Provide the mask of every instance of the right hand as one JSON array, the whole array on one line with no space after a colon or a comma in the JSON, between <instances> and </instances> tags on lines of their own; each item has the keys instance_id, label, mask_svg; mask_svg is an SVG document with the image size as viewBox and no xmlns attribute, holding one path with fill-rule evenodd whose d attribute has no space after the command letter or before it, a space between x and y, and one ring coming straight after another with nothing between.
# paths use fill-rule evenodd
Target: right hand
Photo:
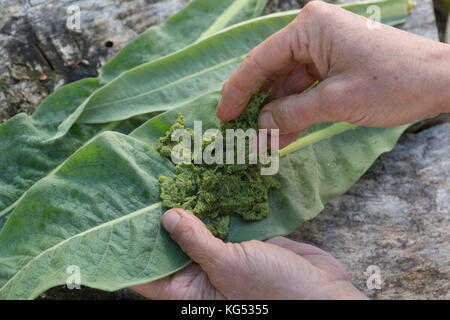
<instances>
[{"instance_id":1,"label":"right hand","mask_svg":"<svg viewBox=\"0 0 450 320\"><path fill-rule=\"evenodd\" d=\"M368 299L353 286L343 265L329 254L313 246L297 242L281 237L275 237L264 242L252 240L240 243L225 243L212 235L201 220L192 214L181 209L172 209L163 215L161 223L185 253L195 262L184 269L170 276L131 288L150 299L297 299Z\"/></svg>"},{"instance_id":2,"label":"right hand","mask_svg":"<svg viewBox=\"0 0 450 320\"><path fill-rule=\"evenodd\" d=\"M259 90L271 90L279 99L267 105L262 109L259 119L260 128L280 130L280 149L295 140L303 130L316 123L332 121L345 121L358 125L377 127L395 126L434 116L443 112L450 112L450 45L437 42L382 24L377 29L368 27L369 20L333 5L318 1L314 1L307 4L290 24L253 49L244 61L223 86L223 95L217 109L217 116L224 122L238 117L247 104L251 95ZM317 80L321 80L319 84L305 93L301 93Z\"/></svg>"}]
</instances>

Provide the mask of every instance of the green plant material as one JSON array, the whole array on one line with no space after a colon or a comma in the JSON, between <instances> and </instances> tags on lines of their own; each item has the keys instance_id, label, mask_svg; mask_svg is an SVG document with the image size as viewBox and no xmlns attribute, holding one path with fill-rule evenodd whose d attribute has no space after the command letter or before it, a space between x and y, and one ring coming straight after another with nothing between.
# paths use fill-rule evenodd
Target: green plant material
<instances>
[{"instance_id":1,"label":"green plant material","mask_svg":"<svg viewBox=\"0 0 450 320\"><path fill-rule=\"evenodd\" d=\"M221 239L225 239L227 236L229 232L230 220L230 216L228 215L221 215L215 219L213 223L208 222L208 219L204 219L205 224L208 229L212 232L212 234Z\"/></svg>"},{"instance_id":2,"label":"green plant material","mask_svg":"<svg viewBox=\"0 0 450 320\"><path fill-rule=\"evenodd\" d=\"M107 290L128 286L163 276L186 265L188 259L160 226L160 217L163 212L159 198L159 184L157 178L159 174L169 174L174 169L172 165L149 147L135 139L118 133L105 132L75 153L55 172L34 185L17 206L0 233L0 299L13 298L34 298L45 290L58 284L66 283L68 266L75 265L80 268L82 285ZM172 253L166 257L164 252Z\"/></svg>"},{"instance_id":3,"label":"green plant material","mask_svg":"<svg viewBox=\"0 0 450 320\"><path fill-rule=\"evenodd\" d=\"M224 135L224 130L231 129L243 129L244 131L248 129L259 129L258 122L258 118L261 110L263 106L275 100L273 96L269 93L264 92L260 92L253 95L250 100L245 109L244 109L239 117L231 121L229 121L221 125L221 130Z\"/></svg>"},{"instance_id":4,"label":"green plant material","mask_svg":"<svg viewBox=\"0 0 450 320\"><path fill-rule=\"evenodd\" d=\"M402 133L409 125L390 128L379 128L355 127L346 123L323 123L312 127L303 133L301 137L295 142L299 147L293 149L287 148L280 150L280 168L277 178L281 183L280 189L272 189L269 194L270 214L267 218L256 222L248 222L233 215L230 220L230 230L226 240L231 241L245 241L251 239L263 240L278 235L286 235L296 228L299 224L316 216L323 208L325 203L349 189L370 166L380 154L391 150ZM211 128L219 128L220 123L215 114L215 108L221 95L217 93L204 97L194 104L184 106L164 113L153 118L129 135L151 146L156 146L160 137L164 135L173 123L177 121L178 114L183 114L185 121L185 127L193 129L195 120L202 120L204 130Z\"/></svg>"},{"instance_id":5,"label":"green plant material","mask_svg":"<svg viewBox=\"0 0 450 320\"><path fill-rule=\"evenodd\" d=\"M62 114L55 111L49 113L48 122L41 121L41 112L36 112L34 116L30 117L23 113L17 115L0 126L0 229L3 225L7 216L30 187L40 179L47 175L90 139L104 131L111 130L127 134L146 121L150 117L143 117L101 125L74 125L68 133L63 138L50 142L45 140L53 134L56 128L52 122ZM64 90L59 90L44 101L41 110L45 109L47 104L52 104L63 109L86 98L90 93L95 85L91 79L86 79L67 86ZM73 95L72 99L68 99L67 95Z\"/></svg>"},{"instance_id":6,"label":"green plant material","mask_svg":"<svg viewBox=\"0 0 450 320\"><path fill-rule=\"evenodd\" d=\"M179 12L170 18L163 24L150 28L131 42L125 47L110 61L99 70L101 83L108 83L122 73L142 64L155 60L163 56L168 55L177 50L189 45L194 42L211 35L221 30L226 27L253 17L257 17L262 13L268 0L223 0L219 1L201 0L194 0L189 3Z\"/></svg>"},{"instance_id":7,"label":"green plant material","mask_svg":"<svg viewBox=\"0 0 450 320\"><path fill-rule=\"evenodd\" d=\"M176 20L169 19L171 27L152 27L146 33L129 44L102 71L103 79L87 78L63 87L48 97L31 118L21 113L0 126L0 150L8 150L0 153L0 228L5 221L7 216L30 187L53 170L91 138L106 128L125 133L141 124L143 119L133 120L116 128L110 127L117 124L109 115L116 119L123 118L130 118L138 114L171 108L194 101L206 92L219 90L222 84L252 47L285 25L294 18L298 11L275 14L238 25L221 34L208 37L194 45L163 58L168 47L173 51L180 49L179 43L171 43L181 33L192 42L212 32L211 24L207 24L201 19L222 21L216 25L228 25L248 16L249 8L255 8L252 15L261 12L264 2L258 1L256 8L253 1L248 0L247 9L236 12L236 4L229 0L220 3L228 3L233 10L210 10L207 0L193 0L190 6L177 15ZM382 22L389 24L395 24L404 21L408 12L406 0L389 0L346 5L343 8L365 15L369 5L376 4L380 5ZM98 110L104 110L99 117L90 122L114 122L103 125L98 124L81 126L72 124L91 99L100 104ZM135 60L140 61L156 59L155 63L150 62L124 73L120 61ZM159 90L151 90L150 95L144 96L135 91L135 87L141 90L145 84L154 85L155 81L160 83ZM156 47L151 51L141 49L147 47L146 41L153 43L152 33L162 45ZM110 82L111 88L100 92L101 84L120 72L121 76ZM184 15L197 18L191 20L189 28L184 22L179 28L175 21L182 20ZM121 97L130 95L139 100L137 104L131 101L122 101ZM109 97L122 102L112 107ZM23 150L30 150L24 163ZM191 29L196 31L191 35L186 33ZM229 16L233 12L237 14L233 19ZM210 68L203 63L206 59ZM163 33L167 38L160 39ZM195 8L195 14L189 11Z\"/></svg>"},{"instance_id":8,"label":"green plant material","mask_svg":"<svg viewBox=\"0 0 450 320\"><path fill-rule=\"evenodd\" d=\"M182 163L176 164L175 175L170 177L160 175L161 197L164 208L182 208L191 212L200 218L206 218L208 227L214 235L224 239L227 235L229 228L229 219L224 218L232 214L236 214L248 221L260 221L269 215L268 193L270 188L280 188L279 181L272 176L259 174L262 166L258 158L257 164L249 164L249 151L250 145L248 139L244 164L237 164L237 143L234 144L234 151L235 164L225 164L226 154L226 139L225 137L223 155L223 164L207 164L195 165L193 155L189 164ZM260 93L253 96L246 108L238 118L220 126L219 134L224 137L226 129L258 129L257 119L261 108L273 99L270 94ZM176 130L184 129L184 119L181 114L178 119L158 142L156 150L170 161L173 148L177 143L171 140L172 133ZM209 144L215 142L202 137L202 153ZM194 130L189 130L191 141L194 142ZM194 148L191 148L190 153L194 155Z\"/></svg>"},{"instance_id":9,"label":"green plant material","mask_svg":"<svg viewBox=\"0 0 450 320\"><path fill-rule=\"evenodd\" d=\"M126 119L132 116L152 112L161 112L191 102L206 94L220 90L223 83L232 73L242 61L251 49L293 20L299 11L295 10L265 16L234 25L222 31L205 38L181 50L149 63L143 64L124 73L94 93L89 100L74 111L60 126L57 136L62 136L75 123L102 123ZM407 0L381 0L377 1L342 5L346 9L362 15L367 16L367 8L371 5L379 5L381 22L394 25L404 22L408 14Z\"/></svg>"},{"instance_id":10,"label":"green plant material","mask_svg":"<svg viewBox=\"0 0 450 320\"><path fill-rule=\"evenodd\" d=\"M194 120L201 120L204 129L219 128L220 124L214 112L221 95L213 93L193 103L156 116L128 136L119 133L105 132L96 137L72 156L57 170L33 186L20 202L0 233L0 299L30 299L49 288L67 282L67 266L78 265L82 272L82 285L109 291L158 279L183 268L190 261L160 226L160 217L164 211L161 204L158 178L161 174L170 178L176 169L169 161L154 151L158 141L177 119L180 113L185 116L185 127L192 128ZM236 215L229 216L229 231L226 240L236 242L254 239L262 240L278 235L288 234L301 223L317 215L327 201L343 193L354 184L380 154L393 148L398 138L407 126L391 128L372 128L358 127L335 134L327 134L327 130L333 130L331 123L312 126L299 140L306 139L315 132L321 132L322 138L284 155L280 160L280 170L277 176L281 183L280 189L271 189L269 195L270 215L261 221L249 222Z\"/></svg>"},{"instance_id":11,"label":"green plant material","mask_svg":"<svg viewBox=\"0 0 450 320\"><path fill-rule=\"evenodd\" d=\"M450 0L438 0L443 6L449 10L450 10Z\"/></svg>"},{"instance_id":12,"label":"green plant material","mask_svg":"<svg viewBox=\"0 0 450 320\"><path fill-rule=\"evenodd\" d=\"M304 148L317 142L328 138L351 129L355 128L357 126L345 122L335 123L335 124L331 125L325 129L316 131L301 139L299 139L292 143L287 146L279 152L279 156L282 157L298 150Z\"/></svg>"},{"instance_id":13,"label":"green plant material","mask_svg":"<svg viewBox=\"0 0 450 320\"><path fill-rule=\"evenodd\" d=\"M176 69L166 62L178 63L173 57L185 52L194 54L195 59L191 62L197 66L213 52L217 40L226 40L226 44L249 48L256 38L261 39L281 26L276 15L244 24L249 39L241 37L241 45L231 42L224 35L235 35L240 26L231 28L219 37L213 35L166 58L159 59L161 65L153 70L154 74L144 74L149 63L125 73L108 84L138 75L139 81L147 81L149 76L164 80L156 71L164 72L166 68L175 72L166 74L166 85L173 87L176 81L193 80L184 83L185 97L181 91L173 91L174 102L168 105L172 110L153 118L127 136L117 132L99 132L105 128L101 125L79 127L68 124L69 136L83 130L82 139L74 138L71 149L64 156L65 140L54 139L63 119L97 91L98 79L86 79L58 90L46 100L46 107L40 107L32 118L19 115L0 126L1 185L0 190L4 208L17 201L13 212L0 232L0 299L31 299L51 287L66 283L68 266L78 265L82 272L82 285L110 291L161 278L186 266L190 261L159 225L162 211L158 178L160 174L170 177L176 169L169 161L154 151L158 141L176 120L179 113L184 114L186 127L193 128L193 120L202 120L204 129L220 127L214 111L220 96L217 91L205 91L189 103L190 92L196 90L195 74L189 73L186 79L174 78ZM281 181L281 189L272 189L269 194L270 216L258 222L248 222L235 215L231 216L227 241L237 241L267 238L288 233L302 222L315 216L321 211L325 202L344 192L355 182L380 154L391 149L406 126L383 129L357 127L340 133L328 134L330 124L315 125L301 137L298 149L283 156L277 178ZM396 0L379 2L383 16L386 8L403 8L405 1ZM223 80L228 76L217 65L213 65L215 76ZM137 93L131 85L116 89L131 96ZM318 131L322 132L311 144L308 135ZM11 133L18 137L12 144L6 144ZM205 65L199 72L205 74L212 70ZM17 179L7 180L15 176L7 171L16 169ZM279 14L280 19L286 23L286 14ZM133 117L133 110L128 110L126 118ZM123 125L108 121L107 126ZM368 7L371 3L352 5ZM60 143L61 149L50 147ZM397 11L392 17L398 17L401 12ZM3 218L7 212L0 208ZM205 43L209 44L211 50L207 50ZM41 134L44 129L50 132Z\"/></svg>"},{"instance_id":14,"label":"green plant material","mask_svg":"<svg viewBox=\"0 0 450 320\"><path fill-rule=\"evenodd\" d=\"M102 124L68 126L68 134L58 135L62 123L82 105L86 103L92 94L123 72L141 64L158 59L196 41L202 37L215 32L234 23L257 16L262 12L267 0L225 0L218 2L207 0L193 0L182 10L164 23L150 28L127 45L113 59L100 69L100 78L88 78L66 85L47 97L31 117L24 114L17 115L0 126L0 229L3 225L7 216L31 186L47 175L90 139L107 130L113 130L127 134L150 118L147 114L121 123L117 122Z\"/></svg>"}]
</instances>

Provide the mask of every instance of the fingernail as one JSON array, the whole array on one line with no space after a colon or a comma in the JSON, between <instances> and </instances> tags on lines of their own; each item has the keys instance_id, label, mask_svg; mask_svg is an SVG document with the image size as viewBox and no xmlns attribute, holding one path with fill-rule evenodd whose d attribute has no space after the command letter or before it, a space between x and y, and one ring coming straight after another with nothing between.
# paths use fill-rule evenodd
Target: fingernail
<instances>
[{"instance_id":1,"label":"fingernail","mask_svg":"<svg viewBox=\"0 0 450 320\"><path fill-rule=\"evenodd\" d=\"M271 112L267 111L266 111L262 113L260 117L260 122L259 126L262 128L267 129L278 129L278 127L275 123Z\"/></svg>"},{"instance_id":2,"label":"fingernail","mask_svg":"<svg viewBox=\"0 0 450 320\"><path fill-rule=\"evenodd\" d=\"M164 228L165 228L167 232L172 233L176 226L176 225L180 219L180 216L176 210L169 210L163 215L162 220L162 224Z\"/></svg>"}]
</instances>

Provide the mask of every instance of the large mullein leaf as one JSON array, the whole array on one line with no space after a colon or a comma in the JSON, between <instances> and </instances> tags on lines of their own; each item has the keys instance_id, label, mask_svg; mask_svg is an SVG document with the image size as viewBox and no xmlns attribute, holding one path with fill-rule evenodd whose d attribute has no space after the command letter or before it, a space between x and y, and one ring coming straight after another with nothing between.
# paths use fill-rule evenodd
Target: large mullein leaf
<instances>
[{"instance_id":1,"label":"large mullein leaf","mask_svg":"<svg viewBox=\"0 0 450 320\"><path fill-rule=\"evenodd\" d=\"M0 299L32 299L50 287L66 283L68 267L74 265L80 268L82 285L108 290L115 290L128 286L154 280L175 272L188 264L189 260L161 227L159 220L162 213L158 176L172 176L175 166L154 151L157 141L176 120L180 113L185 116L187 127L193 127L194 120L202 120L203 130L219 127L219 122L215 115L215 109L220 97L220 93L211 93L195 102L154 117L129 135L110 132L103 133L74 154L55 172L33 186L20 202L0 234ZM299 141L309 140L304 147L281 158L279 176L282 188L270 192L270 216L259 222L247 222L233 215L228 241L260 240L289 233L301 223L317 215L326 201L345 192L366 171L379 155L392 149L406 126L381 129L347 126L348 130L334 130L334 124L322 124L309 129Z\"/></svg>"},{"instance_id":2,"label":"large mullein leaf","mask_svg":"<svg viewBox=\"0 0 450 320\"><path fill-rule=\"evenodd\" d=\"M114 130L126 134L144 122L136 119L122 123L111 123L103 125L76 125L71 127L67 134L56 137L61 124L81 105L85 104L89 97L106 83L123 72L140 64L152 61L192 43L233 23L257 16L262 12L267 0L226 0L218 2L207 0L193 0L182 10L164 23L150 28L123 48L117 55L100 70L100 77L84 79L63 87L48 97L31 117L24 114L17 115L0 126L0 229L17 202L34 183L47 175L91 138L105 130Z\"/></svg>"},{"instance_id":3,"label":"large mullein leaf","mask_svg":"<svg viewBox=\"0 0 450 320\"><path fill-rule=\"evenodd\" d=\"M60 128L62 134L74 123L102 123L126 119L132 116L149 112L164 111L190 102L202 96L220 89L223 83L233 72L246 56L250 50L271 35L285 26L294 19L299 11L288 11L253 19L233 26L204 39L172 54L142 65L123 73L94 94L68 118ZM343 5L344 8L365 15L369 6L375 4L379 5L381 21L388 24L396 24L402 21L408 16L407 0L382 0L371 2Z\"/></svg>"},{"instance_id":4,"label":"large mullein leaf","mask_svg":"<svg viewBox=\"0 0 450 320\"><path fill-rule=\"evenodd\" d=\"M82 284L105 290L112 290L162 277L184 266L190 261L170 239L160 225L160 218L163 211L160 204L158 176L162 174L170 175L173 168L171 163L140 141L118 133L105 132L73 155L55 172L33 186L17 206L0 233L0 299L22 299L33 298L50 287L67 282L67 270L70 265L80 267Z\"/></svg>"},{"instance_id":5,"label":"large mullein leaf","mask_svg":"<svg viewBox=\"0 0 450 320\"><path fill-rule=\"evenodd\" d=\"M191 2L181 11L170 18L163 24L150 28L140 35L124 48L109 62L100 69L100 82L105 83L111 81L123 72L150 61L169 54L194 42L217 32L228 26L260 15L265 7L267 0L223 0L219 1L203 0L197 0Z\"/></svg>"}]
</instances>

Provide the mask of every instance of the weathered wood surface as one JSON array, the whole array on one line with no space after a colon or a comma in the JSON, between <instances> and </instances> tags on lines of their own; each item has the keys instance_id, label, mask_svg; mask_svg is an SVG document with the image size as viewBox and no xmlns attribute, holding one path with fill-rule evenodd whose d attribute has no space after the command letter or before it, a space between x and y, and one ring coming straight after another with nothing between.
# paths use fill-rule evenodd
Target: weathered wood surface
<instances>
[{"instance_id":1,"label":"weathered wood surface","mask_svg":"<svg viewBox=\"0 0 450 320\"><path fill-rule=\"evenodd\" d=\"M356 286L372 298L436 298L449 299L450 251L449 239L450 183L450 124L442 124L442 118L416 127L404 136L394 151L381 157L375 164L347 194L331 202L318 217L304 224L289 236L293 239L310 243L328 251L343 262ZM71 0L0 0L0 122L21 111L31 113L48 94L64 84L84 77L97 75L96 69L111 58L123 45L150 26L160 22L181 8L187 0L148 1L94 0L75 1ZM431 0L417 0L417 6L402 29L437 40L437 34ZM138 297L125 290L109 294L85 288L79 292L57 289L51 290L43 296L49 298L76 298L111 299ZM79 5L81 10L81 33L66 29L67 8L73 4ZM270 0L265 13L301 7L303 1L286 0ZM368 289L366 282L369 275L365 273L369 265L379 266L381 273L381 289Z\"/></svg>"},{"instance_id":2,"label":"weathered wood surface","mask_svg":"<svg viewBox=\"0 0 450 320\"><path fill-rule=\"evenodd\" d=\"M153 24L158 24L179 10L188 0L148 1L141 0L131 1L107 0L103 1L87 0L80 1L66 0L0 0L0 122L21 111L31 114L46 96L62 85L86 77L97 76L97 69L116 54L121 47ZM67 28L66 23L73 13L68 9L72 4L80 7L80 32Z\"/></svg>"}]
</instances>

